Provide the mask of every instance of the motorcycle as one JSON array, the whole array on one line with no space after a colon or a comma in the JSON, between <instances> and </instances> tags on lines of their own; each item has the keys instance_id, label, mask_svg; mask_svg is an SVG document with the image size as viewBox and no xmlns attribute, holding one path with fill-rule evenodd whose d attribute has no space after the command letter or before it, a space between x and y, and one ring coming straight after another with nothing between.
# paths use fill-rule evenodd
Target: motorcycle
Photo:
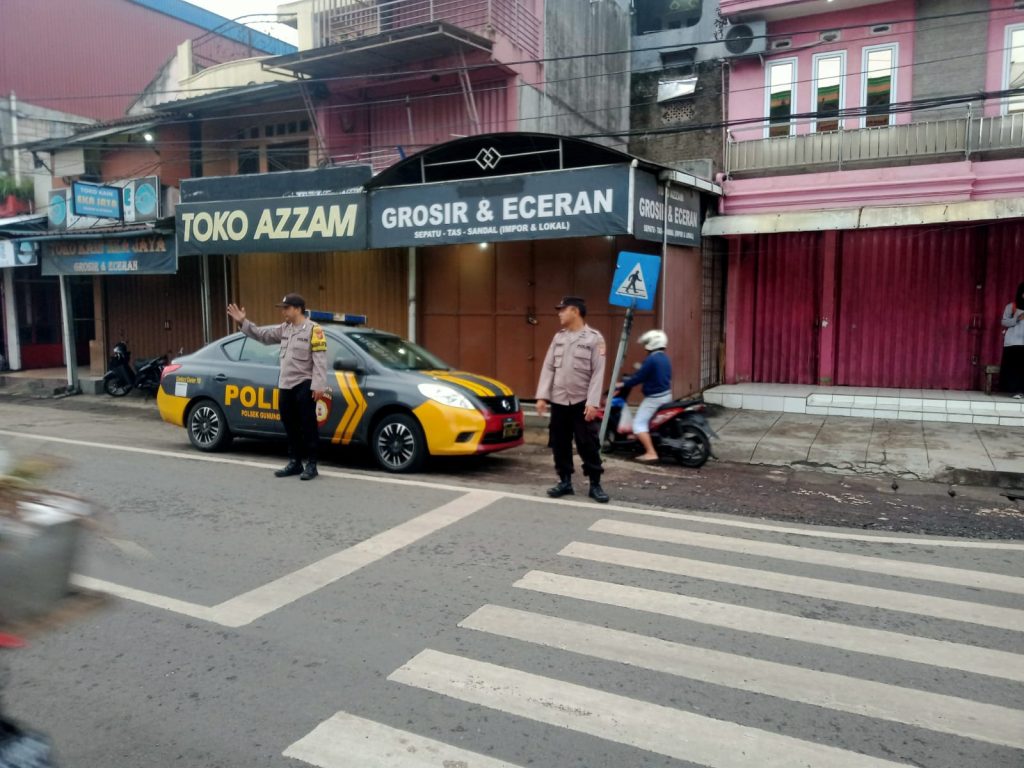
<instances>
[{"instance_id":1,"label":"motorcycle","mask_svg":"<svg viewBox=\"0 0 1024 768\"><path fill-rule=\"evenodd\" d=\"M158 357L139 361L137 367L131 364L131 354L125 342L120 340L114 347L108 362L108 369L103 379L104 392L114 397L126 396L134 387L155 395L159 387L163 369L170 363L166 354Z\"/></svg>"},{"instance_id":2,"label":"motorcycle","mask_svg":"<svg viewBox=\"0 0 1024 768\"><path fill-rule=\"evenodd\" d=\"M707 407L702 397L689 400L676 400L660 406L650 420L650 434L654 446L661 459L674 458L681 465L692 468L700 468L712 455L711 438L719 438L706 419ZM642 447L634 435L627 429L620 431L619 426L626 403L624 398L617 395L611 400L608 427L603 448L605 452L620 451L641 452Z\"/></svg>"}]
</instances>

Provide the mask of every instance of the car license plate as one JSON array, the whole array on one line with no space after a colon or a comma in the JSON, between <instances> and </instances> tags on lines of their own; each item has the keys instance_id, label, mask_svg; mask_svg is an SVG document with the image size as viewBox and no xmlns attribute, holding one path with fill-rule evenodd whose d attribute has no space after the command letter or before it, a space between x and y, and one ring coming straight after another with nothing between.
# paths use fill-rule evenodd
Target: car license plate
<instances>
[{"instance_id":1,"label":"car license plate","mask_svg":"<svg viewBox=\"0 0 1024 768\"><path fill-rule=\"evenodd\" d=\"M503 438L509 439L521 437L521 427L515 420L511 419L505 421L503 427Z\"/></svg>"}]
</instances>

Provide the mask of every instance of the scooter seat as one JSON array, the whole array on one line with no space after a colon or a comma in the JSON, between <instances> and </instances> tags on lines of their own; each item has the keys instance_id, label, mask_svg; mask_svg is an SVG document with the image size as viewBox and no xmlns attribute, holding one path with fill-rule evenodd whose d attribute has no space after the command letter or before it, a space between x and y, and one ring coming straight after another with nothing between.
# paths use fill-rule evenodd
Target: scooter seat
<instances>
[{"instance_id":1,"label":"scooter seat","mask_svg":"<svg viewBox=\"0 0 1024 768\"><path fill-rule=\"evenodd\" d=\"M659 410L668 408L685 407L704 403L704 400L702 396L695 397L697 398L680 399L667 403L659 408Z\"/></svg>"}]
</instances>

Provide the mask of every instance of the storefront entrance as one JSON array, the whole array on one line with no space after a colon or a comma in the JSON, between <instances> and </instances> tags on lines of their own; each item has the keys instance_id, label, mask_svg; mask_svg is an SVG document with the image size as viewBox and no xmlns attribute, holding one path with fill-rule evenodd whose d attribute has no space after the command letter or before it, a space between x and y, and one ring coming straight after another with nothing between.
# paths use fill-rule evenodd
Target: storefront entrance
<instances>
[{"instance_id":1,"label":"storefront entrance","mask_svg":"<svg viewBox=\"0 0 1024 768\"><path fill-rule=\"evenodd\" d=\"M998 365L1001 351L1000 313L1023 276L1019 256L1024 227L1020 222L976 226L915 227L834 232L794 233L743 237L733 241L730 253L730 325L728 381L919 389L973 390L982 388L985 366Z\"/></svg>"},{"instance_id":2,"label":"storefront entrance","mask_svg":"<svg viewBox=\"0 0 1024 768\"><path fill-rule=\"evenodd\" d=\"M588 299L587 323L599 330L612 345L621 331L623 312L606 303L619 250L636 248L639 244L630 238L596 237L575 239L525 241L432 247L419 250L419 341L449 363L463 369L490 373L526 397L532 396L546 351L558 326L555 306L563 295L577 295ZM634 336L654 326L654 312L637 313Z\"/></svg>"},{"instance_id":3,"label":"storefront entrance","mask_svg":"<svg viewBox=\"0 0 1024 768\"><path fill-rule=\"evenodd\" d=\"M59 281L57 277L43 276L38 265L14 270L13 283L22 369L40 369L61 367L65 365L62 334L62 316ZM69 284L74 310L76 357L78 364L89 364L89 341L95 333L91 279L70 277Z\"/></svg>"}]
</instances>

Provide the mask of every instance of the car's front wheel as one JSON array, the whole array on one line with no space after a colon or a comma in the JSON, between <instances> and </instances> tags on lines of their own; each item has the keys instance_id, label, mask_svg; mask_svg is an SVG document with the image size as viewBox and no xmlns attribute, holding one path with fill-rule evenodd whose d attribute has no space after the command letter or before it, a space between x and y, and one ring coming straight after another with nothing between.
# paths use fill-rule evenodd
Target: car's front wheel
<instances>
[{"instance_id":1,"label":"car's front wheel","mask_svg":"<svg viewBox=\"0 0 1024 768\"><path fill-rule=\"evenodd\" d=\"M186 426L189 438L193 446L202 451L211 452L222 450L230 444L232 437L223 412L219 405L211 400L203 400L198 402L189 410L186 422Z\"/></svg>"},{"instance_id":2,"label":"car's front wheel","mask_svg":"<svg viewBox=\"0 0 1024 768\"><path fill-rule=\"evenodd\" d=\"M371 443L371 449L378 464L387 471L399 473L409 473L419 471L427 459L428 451L424 434L420 424L414 416L402 413L394 413L386 416L379 422L374 430Z\"/></svg>"}]
</instances>

